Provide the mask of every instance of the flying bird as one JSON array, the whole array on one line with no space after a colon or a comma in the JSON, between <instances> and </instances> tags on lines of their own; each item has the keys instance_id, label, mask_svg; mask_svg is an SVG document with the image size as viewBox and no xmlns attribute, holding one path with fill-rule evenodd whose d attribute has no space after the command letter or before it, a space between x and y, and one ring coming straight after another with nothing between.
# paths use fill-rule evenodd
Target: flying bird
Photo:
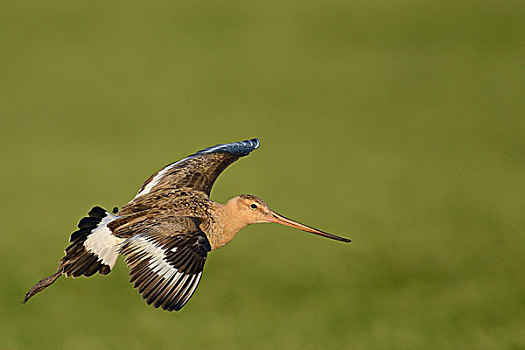
<instances>
[{"instance_id":1,"label":"flying bird","mask_svg":"<svg viewBox=\"0 0 525 350\"><path fill-rule=\"evenodd\" d=\"M26 293L24 303L34 295L50 285L63 274L67 277L91 276L98 272L104 276L112 271L119 254L123 256L129 268L131 281L148 304L170 311L179 310L186 304L199 284L208 253L229 243L242 228L255 223L278 223L328 238L349 243L348 239L318 230L289 219L271 210L264 201L250 194L242 194L231 199L225 204L216 203L209 198L212 187L218 176L231 164L261 146L258 139L218 145L201 150L183 159L168 165L149 177L132 200L118 211L117 207L110 212L96 205L78 224L78 230L71 234L70 243L56 273L41 280Z\"/></svg>"}]
</instances>

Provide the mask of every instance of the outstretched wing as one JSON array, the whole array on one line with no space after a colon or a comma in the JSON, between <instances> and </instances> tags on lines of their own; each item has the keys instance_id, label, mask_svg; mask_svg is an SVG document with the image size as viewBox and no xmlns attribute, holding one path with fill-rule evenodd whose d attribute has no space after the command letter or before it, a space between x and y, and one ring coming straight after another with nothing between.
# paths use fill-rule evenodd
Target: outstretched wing
<instances>
[{"instance_id":1,"label":"outstretched wing","mask_svg":"<svg viewBox=\"0 0 525 350\"><path fill-rule=\"evenodd\" d=\"M253 139L238 142L218 145L204 149L179 161L168 165L151 176L146 180L133 200L137 198L148 194L160 189L181 188L185 187L204 192L209 195L212 187L216 179L224 169L239 158L248 155L250 152L259 147L260 143L258 139Z\"/></svg>"},{"instance_id":2,"label":"outstretched wing","mask_svg":"<svg viewBox=\"0 0 525 350\"><path fill-rule=\"evenodd\" d=\"M139 224L137 228L141 233L128 238L122 246L121 251L130 270L131 281L148 304L153 304L154 308L162 307L165 311L180 310L187 302L193 294L199 283L207 255L211 248L210 244L205 234L200 228L196 219L185 217L174 217L160 221L156 219L150 221L147 219Z\"/></svg>"}]
</instances>

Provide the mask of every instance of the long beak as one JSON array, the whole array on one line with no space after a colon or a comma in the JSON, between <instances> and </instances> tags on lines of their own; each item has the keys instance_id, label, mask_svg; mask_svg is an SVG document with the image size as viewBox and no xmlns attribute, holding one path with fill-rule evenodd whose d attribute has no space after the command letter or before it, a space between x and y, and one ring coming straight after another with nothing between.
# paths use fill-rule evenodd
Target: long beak
<instances>
[{"instance_id":1,"label":"long beak","mask_svg":"<svg viewBox=\"0 0 525 350\"><path fill-rule=\"evenodd\" d=\"M318 235L328 238L348 243L352 241L349 239L321 231L317 229L304 225L282 216L272 211L267 215L268 222L276 223L295 228Z\"/></svg>"}]
</instances>

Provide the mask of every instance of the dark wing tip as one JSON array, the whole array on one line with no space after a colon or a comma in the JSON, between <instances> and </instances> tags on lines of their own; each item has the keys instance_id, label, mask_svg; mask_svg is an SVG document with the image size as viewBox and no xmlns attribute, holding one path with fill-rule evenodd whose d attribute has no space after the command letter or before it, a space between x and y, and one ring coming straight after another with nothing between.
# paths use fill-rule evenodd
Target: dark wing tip
<instances>
[{"instance_id":1,"label":"dark wing tip","mask_svg":"<svg viewBox=\"0 0 525 350\"><path fill-rule=\"evenodd\" d=\"M238 157L242 157L248 155L252 151L260 147L260 142L257 138L253 138L253 139L236 142L232 143L222 144L211 147L209 147L198 152L195 154L206 154L222 152L226 152L234 155Z\"/></svg>"}]
</instances>

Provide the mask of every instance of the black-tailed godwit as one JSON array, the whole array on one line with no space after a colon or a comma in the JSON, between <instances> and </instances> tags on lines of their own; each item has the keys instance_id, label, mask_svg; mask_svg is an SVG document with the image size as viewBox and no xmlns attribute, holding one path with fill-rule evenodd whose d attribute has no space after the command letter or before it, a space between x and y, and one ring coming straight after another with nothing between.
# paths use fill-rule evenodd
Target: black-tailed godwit
<instances>
[{"instance_id":1,"label":"black-tailed godwit","mask_svg":"<svg viewBox=\"0 0 525 350\"><path fill-rule=\"evenodd\" d=\"M63 274L67 277L90 276L98 272L104 275L109 273L114 266L119 254L123 255L130 270L131 281L148 304L168 310L180 310L193 294L200 280L208 253L225 245L233 239L238 231L250 224L274 222L343 242L350 242L349 239L330 234L283 217L270 209L262 200L252 195L245 194L234 197L225 204L219 204L209 199L212 185L223 170L238 159L258 148L260 144L258 138L207 148L165 167L148 178L134 198L117 213L116 207L111 213L97 206L91 209L88 215L80 220L77 231L72 234L67 248L56 273L39 281L25 296L24 302L51 284Z\"/></svg>"}]
</instances>

